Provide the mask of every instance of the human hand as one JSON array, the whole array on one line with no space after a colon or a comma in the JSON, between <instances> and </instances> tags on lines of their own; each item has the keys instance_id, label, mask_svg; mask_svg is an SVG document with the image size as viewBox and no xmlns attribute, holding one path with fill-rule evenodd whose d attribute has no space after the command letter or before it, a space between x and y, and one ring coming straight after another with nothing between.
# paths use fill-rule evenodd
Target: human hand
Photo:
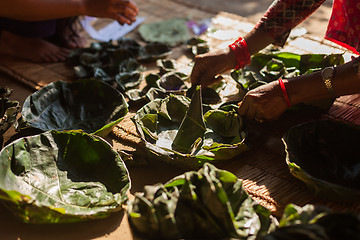
<instances>
[{"instance_id":1,"label":"human hand","mask_svg":"<svg viewBox=\"0 0 360 240\"><path fill-rule=\"evenodd\" d=\"M134 22L138 13L138 9L136 5L133 1L129 0L85 0L85 9L86 15L96 17L107 18L111 18L117 20L121 25L125 24L130 24Z\"/></svg>"},{"instance_id":2,"label":"human hand","mask_svg":"<svg viewBox=\"0 0 360 240\"><path fill-rule=\"evenodd\" d=\"M196 56L194 61L195 63L191 75L191 81L192 85L199 85L203 88L213 84L221 79L221 77L216 76L227 71L235 68L237 64L237 60L235 54L229 48L221 50Z\"/></svg>"},{"instance_id":3,"label":"human hand","mask_svg":"<svg viewBox=\"0 0 360 240\"><path fill-rule=\"evenodd\" d=\"M254 119L261 122L264 120L274 120L278 119L281 114L287 109L287 105L283 97L281 89L279 85L278 81L274 81L265 85L260 86L248 92L245 96L242 102L239 103L239 115L245 117L249 119Z\"/></svg>"}]
</instances>

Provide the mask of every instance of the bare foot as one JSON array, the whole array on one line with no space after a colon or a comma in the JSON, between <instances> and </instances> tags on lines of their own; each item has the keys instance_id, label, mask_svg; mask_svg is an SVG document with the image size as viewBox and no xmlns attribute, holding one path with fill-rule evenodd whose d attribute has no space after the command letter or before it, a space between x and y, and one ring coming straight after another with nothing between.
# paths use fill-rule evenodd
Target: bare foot
<instances>
[{"instance_id":1,"label":"bare foot","mask_svg":"<svg viewBox=\"0 0 360 240\"><path fill-rule=\"evenodd\" d=\"M11 56L36 62L43 62L47 63L56 62L61 62L66 60L69 53L70 49L65 48L61 47L39 38L34 38L24 37L11 33L7 31L2 31L0 37L0 54L8 55Z\"/></svg>"}]
</instances>

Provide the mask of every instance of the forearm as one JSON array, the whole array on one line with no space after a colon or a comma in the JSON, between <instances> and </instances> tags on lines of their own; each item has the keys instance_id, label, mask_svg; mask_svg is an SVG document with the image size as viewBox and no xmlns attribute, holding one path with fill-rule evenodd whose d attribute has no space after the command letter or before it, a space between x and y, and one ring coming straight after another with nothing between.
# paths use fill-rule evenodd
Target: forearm
<instances>
[{"instance_id":1,"label":"forearm","mask_svg":"<svg viewBox=\"0 0 360 240\"><path fill-rule=\"evenodd\" d=\"M250 55L256 54L258 52L274 42L274 40L272 36L266 32L263 31L255 28L247 34L244 38L247 44Z\"/></svg>"},{"instance_id":2,"label":"forearm","mask_svg":"<svg viewBox=\"0 0 360 240\"><path fill-rule=\"evenodd\" d=\"M261 19L258 23L255 28L259 29L271 35L275 39L274 44L279 46L283 46L291 30L303 21L321 6L325 0L275 0Z\"/></svg>"},{"instance_id":3,"label":"forearm","mask_svg":"<svg viewBox=\"0 0 360 240\"><path fill-rule=\"evenodd\" d=\"M291 104L294 105L303 102L308 102L317 100L331 98L327 90L321 75L320 71L314 73L305 75L291 79L285 80L285 85L288 92ZM355 73L353 69L353 64L351 60L350 62L336 67L335 69L335 73L332 79L332 85L335 93L337 97L340 96L358 93L360 93L360 79Z\"/></svg>"},{"instance_id":4,"label":"forearm","mask_svg":"<svg viewBox=\"0 0 360 240\"><path fill-rule=\"evenodd\" d=\"M0 16L2 17L20 20L29 21L37 21L53 19L75 16L81 15L85 15L85 0L13 0L9 1L0 1Z\"/></svg>"}]
</instances>

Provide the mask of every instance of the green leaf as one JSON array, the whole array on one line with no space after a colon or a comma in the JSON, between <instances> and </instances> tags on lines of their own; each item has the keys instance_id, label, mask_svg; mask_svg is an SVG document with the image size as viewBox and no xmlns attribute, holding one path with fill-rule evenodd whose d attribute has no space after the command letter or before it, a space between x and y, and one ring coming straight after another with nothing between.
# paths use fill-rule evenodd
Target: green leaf
<instances>
[{"instance_id":1,"label":"green leaf","mask_svg":"<svg viewBox=\"0 0 360 240\"><path fill-rule=\"evenodd\" d=\"M224 137L233 137L238 136L243 129L242 120L242 118L234 111L213 110L209 110L204 116L204 119L208 127L209 127L215 132L220 135Z\"/></svg>"},{"instance_id":2,"label":"green leaf","mask_svg":"<svg viewBox=\"0 0 360 240\"><path fill-rule=\"evenodd\" d=\"M320 120L304 123L290 128L285 134L283 138L286 148L287 155L286 160L291 173L296 177L305 182L310 189L316 194L323 198L330 199L342 200L351 202L360 197L360 189L358 184L360 177L358 154L356 150L360 143L358 135L360 131L360 127L355 125L347 124L339 121L327 120ZM336 131L336 137L333 135Z\"/></svg>"},{"instance_id":3,"label":"green leaf","mask_svg":"<svg viewBox=\"0 0 360 240\"><path fill-rule=\"evenodd\" d=\"M190 103L189 99L183 96L175 95L171 95L163 99L157 99L145 105L137 111L136 115L132 119L140 136L143 140L148 151L154 159L164 161L188 169L197 169L202 166L205 162L212 161L221 161L233 158L247 149L245 142L245 132L241 129L236 133L237 129L233 129L234 133L230 134L231 130L227 128L228 134L234 136L228 137L224 137L215 132L210 126L205 126L205 131L197 125L195 126L194 122L200 122L202 127L202 119L200 110L189 110L189 114L199 114L195 117L190 118L185 121L185 114L189 107ZM192 140L185 139L188 149L185 154L172 147L174 141L179 131L182 120L184 120L184 126L189 125L189 133L183 132L181 137L188 138ZM147 114L158 114L157 126L151 121L147 121L146 125L141 119ZM221 111L237 111L232 107L228 107ZM197 104L200 102L198 98L194 103ZM157 127L156 133L151 131ZM194 135L196 131L201 135ZM182 144L184 140L177 140ZM229 127L235 126L230 123ZM201 97L198 95L194 97ZM152 129L150 132L148 129Z\"/></svg>"},{"instance_id":4,"label":"green leaf","mask_svg":"<svg viewBox=\"0 0 360 240\"><path fill-rule=\"evenodd\" d=\"M75 130L80 129L88 133L93 133L101 136L105 136L111 132L112 128L124 118L128 111L127 103L121 93L109 85L101 81L84 79L73 82L62 82L64 81L53 82L27 97L23 105L21 113L21 120L17 130L20 131L30 127L39 129L43 131L54 130L62 131L63 130Z\"/></svg>"},{"instance_id":5,"label":"green leaf","mask_svg":"<svg viewBox=\"0 0 360 240\"><path fill-rule=\"evenodd\" d=\"M0 152L1 167L0 172L0 199L18 218L25 222L32 223L55 223L74 222L107 217L111 213L122 209L122 205L127 199L127 193L130 187L130 182L127 170L119 155L113 150L109 144L100 138L80 131L71 131L65 132L49 131L41 134L19 139L8 145Z\"/></svg>"},{"instance_id":6,"label":"green leaf","mask_svg":"<svg viewBox=\"0 0 360 240\"><path fill-rule=\"evenodd\" d=\"M241 89L248 91L262 85L279 79L280 78L289 78L309 73L322 68L329 66L339 65L345 62L342 54L298 54L287 52L281 52L273 53L261 52L252 56L251 64L245 67L244 69L232 72L231 77L239 84Z\"/></svg>"},{"instance_id":7,"label":"green leaf","mask_svg":"<svg viewBox=\"0 0 360 240\"><path fill-rule=\"evenodd\" d=\"M172 144L172 149L179 152L184 153L190 153L191 147L198 138L203 138L204 134L206 130L205 123L203 117L203 112L201 98L201 88L202 87L198 86L191 100L189 107Z\"/></svg>"},{"instance_id":8,"label":"green leaf","mask_svg":"<svg viewBox=\"0 0 360 240\"><path fill-rule=\"evenodd\" d=\"M198 172L190 171L174 178L163 185L159 184L149 187L145 187L145 192L136 194L134 200L129 201L127 214L132 230L137 233L140 237L149 239L254 239L263 235L273 228L277 222L271 215L269 210L260 206L254 201L249 196L243 188L242 183L235 175L227 171L218 169L207 162ZM169 224L163 224L160 219L168 220ZM149 189L155 189L150 192Z\"/></svg>"}]
</instances>

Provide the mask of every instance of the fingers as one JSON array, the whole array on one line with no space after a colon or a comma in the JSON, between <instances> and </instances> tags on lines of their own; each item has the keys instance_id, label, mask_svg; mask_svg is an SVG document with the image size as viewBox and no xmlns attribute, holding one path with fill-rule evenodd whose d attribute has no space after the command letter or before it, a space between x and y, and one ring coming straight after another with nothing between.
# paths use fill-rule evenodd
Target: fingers
<instances>
[{"instance_id":1,"label":"fingers","mask_svg":"<svg viewBox=\"0 0 360 240\"><path fill-rule=\"evenodd\" d=\"M257 107L256 107L254 103L245 97L243 101L238 103L239 108L238 111L239 115L243 117L252 120L256 119L254 120L261 122L264 120L265 120L261 110Z\"/></svg>"},{"instance_id":2,"label":"fingers","mask_svg":"<svg viewBox=\"0 0 360 240\"><path fill-rule=\"evenodd\" d=\"M115 14L114 19L118 21L120 25L126 24L130 25L137 20L135 19L137 18L130 18L125 16L121 14Z\"/></svg>"},{"instance_id":3,"label":"fingers","mask_svg":"<svg viewBox=\"0 0 360 240\"><path fill-rule=\"evenodd\" d=\"M126 7L130 9L136 14L138 14L139 10L135 3L134 3L131 1L122 1L125 2Z\"/></svg>"},{"instance_id":4,"label":"fingers","mask_svg":"<svg viewBox=\"0 0 360 240\"><path fill-rule=\"evenodd\" d=\"M114 14L113 18L118 21L121 25L126 24L130 24L136 21L136 17L138 13L139 10L133 1L121 0L119 1L114 1L112 5L113 13Z\"/></svg>"},{"instance_id":5,"label":"fingers","mask_svg":"<svg viewBox=\"0 0 360 240\"><path fill-rule=\"evenodd\" d=\"M200 66L195 64L195 65L192 72L190 77L191 81L191 84L195 86L197 85L201 85L202 88L204 88L213 84L223 79L223 77L219 76L215 76L211 71L200 65Z\"/></svg>"}]
</instances>

